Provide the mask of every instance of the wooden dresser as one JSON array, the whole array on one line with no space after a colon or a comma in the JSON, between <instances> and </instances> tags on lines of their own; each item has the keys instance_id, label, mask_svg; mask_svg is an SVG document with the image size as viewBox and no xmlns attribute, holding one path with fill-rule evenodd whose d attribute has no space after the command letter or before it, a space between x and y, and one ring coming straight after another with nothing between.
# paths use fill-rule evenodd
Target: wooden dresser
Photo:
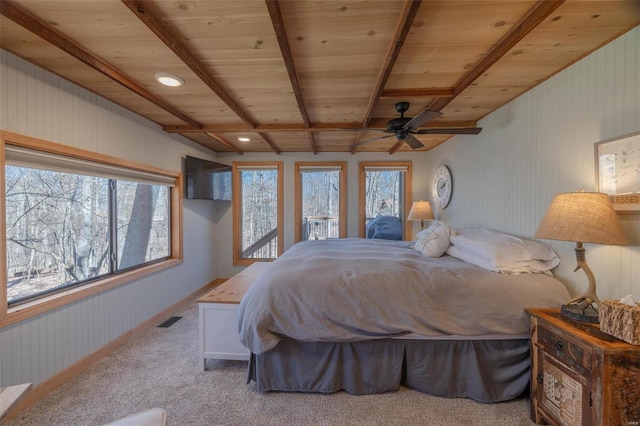
<instances>
[{"instance_id":1,"label":"wooden dresser","mask_svg":"<svg viewBox=\"0 0 640 426\"><path fill-rule=\"evenodd\" d=\"M526 309L530 317L532 366L531 371L531 419L538 424L544 423L568 425L640 425L640 346L634 346L600 331L598 325L575 321L561 316L559 310L547 309Z\"/></svg>"}]
</instances>

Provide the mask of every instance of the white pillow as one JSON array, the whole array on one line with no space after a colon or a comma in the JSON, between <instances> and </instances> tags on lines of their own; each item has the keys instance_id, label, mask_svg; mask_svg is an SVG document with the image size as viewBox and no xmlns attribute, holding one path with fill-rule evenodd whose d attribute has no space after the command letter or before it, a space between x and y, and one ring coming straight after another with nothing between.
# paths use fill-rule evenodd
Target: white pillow
<instances>
[{"instance_id":1,"label":"white pillow","mask_svg":"<svg viewBox=\"0 0 640 426\"><path fill-rule=\"evenodd\" d=\"M449 237L452 245L447 249L447 254L489 270L506 274L523 273L548 273L559 264L560 259L550 246L542 242L522 238L489 229L464 229Z\"/></svg>"},{"instance_id":2,"label":"white pillow","mask_svg":"<svg viewBox=\"0 0 640 426\"><path fill-rule=\"evenodd\" d=\"M417 241L414 246L414 249L429 257L438 257L442 256L450 245L450 241L451 229L448 227L436 221L426 229L420 231L417 235Z\"/></svg>"}]
</instances>

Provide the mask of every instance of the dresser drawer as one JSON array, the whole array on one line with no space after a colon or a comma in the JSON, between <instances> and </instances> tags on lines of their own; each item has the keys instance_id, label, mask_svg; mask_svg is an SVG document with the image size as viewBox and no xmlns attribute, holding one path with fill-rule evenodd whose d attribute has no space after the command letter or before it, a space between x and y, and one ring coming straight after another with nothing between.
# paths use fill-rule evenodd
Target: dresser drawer
<instances>
[{"instance_id":1,"label":"dresser drawer","mask_svg":"<svg viewBox=\"0 0 640 426\"><path fill-rule=\"evenodd\" d=\"M581 375L587 374L591 368L591 351L581 346L558 335L558 333L543 326L539 326L538 331L538 344L542 349L553 357Z\"/></svg>"}]
</instances>

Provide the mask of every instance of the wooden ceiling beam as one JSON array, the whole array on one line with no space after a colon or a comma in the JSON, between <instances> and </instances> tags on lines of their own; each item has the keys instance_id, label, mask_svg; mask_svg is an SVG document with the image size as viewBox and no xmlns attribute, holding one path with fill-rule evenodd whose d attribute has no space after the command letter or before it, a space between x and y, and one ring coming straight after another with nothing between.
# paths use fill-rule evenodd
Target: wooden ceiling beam
<instances>
[{"instance_id":1,"label":"wooden ceiling beam","mask_svg":"<svg viewBox=\"0 0 640 426\"><path fill-rule=\"evenodd\" d=\"M255 122L249 116L214 78L183 42L181 38L165 25L161 19L157 16L150 6L151 2L135 0L121 0L125 5L168 47L228 106L245 124L251 128L255 128Z\"/></svg>"},{"instance_id":2,"label":"wooden ceiling beam","mask_svg":"<svg viewBox=\"0 0 640 426\"><path fill-rule=\"evenodd\" d=\"M368 104L363 122L363 127L368 127L374 109L380 97L407 36L423 0L406 0L393 36L380 70ZM356 137L351 148L351 152L355 153L360 136L360 132Z\"/></svg>"},{"instance_id":3,"label":"wooden ceiling beam","mask_svg":"<svg viewBox=\"0 0 640 426\"><path fill-rule=\"evenodd\" d=\"M422 2L421 0L406 0L395 31L380 70L378 74L378 78L372 91L363 121L363 127L368 127L373 111L378 101L404 43L420 6Z\"/></svg>"},{"instance_id":4,"label":"wooden ceiling beam","mask_svg":"<svg viewBox=\"0 0 640 426\"><path fill-rule=\"evenodd\" d=\"M309 132L308 135L312 150L313 154L316 155L318 154L318 150L317 145L314 134L311 132Z\"/></svg>"},{"instance_id":5,"label":"wooden ceiling beam","mask_svg":"<svg viewBox=\"0 0 640 426\"><path fill-rule=\"evenodd\" d=\"M220 135L216 133L212 132L205 132L206 134L207 135L215 140L231 149L237 153L242 155L244 152L234 144L230 142Z\"/></svg>"},{"instance_id":6,"label":"wooden ceiling beam","mask_svg":"<svg viewBox=\"0 0 640 426\"><path fill-rule=\"evenodd\" d=\"M259 135L267 142L276 154L280 155L281 151L277 146L271 137L266 133L262 132L258 132Z\"/></svg>"},{"instance_id":7,"label":"wooden ceiling beam","mask_svg":"<svg viewBox=\"0 0 640 426\"><path fill-rule=\"evenodd\" d=\"M271 21L277 38L281 53L283 59L288 73L291 84L297 103L298 107L304 123L307 128L311 127L309 115L305 105L299 80L295 67L292 54L289 43L283 18L278 0L266 0L266 5L269 12ZM309 137L312 151L315 155L318 151L313 134L309 133Z\"/></svg>"},{"instance_id":8,"label":"wooden ceiling beam","mask_svg":"<svg viewBox=\"0 0 640 426\"><path fill-rule=\"evenodd\" d=\"M400 149L405 142L399 140L389 149L388 153L391 155L392 155Z\"/></svg>"},{"instance_id":9,"label":"wooden ceiling beam","mask_svg":"<svg viewBox=\"0 0 640 426\"><path fill-rule=\"evenodd\" d=\"M450 103L457 96L481 76L525 37L539 25L566 0L545 0L538 2L515 24L511 30L507 33L491 48L487 54L458 80L453 88L453 96L438 98L428 108L440 111Z\"/></svg>"},{"instance_id":10,"label":"wooden ceiling beam","mask_svg":"<svg viewBox=\"0 0 640 426\"><path fill-rule=\"evenodd\" d=\"M435 87L433 88L419 88L397 89L384 89L380 95L380 99L387 99L400 98L404 99L409 98L430 97L434 96L443 97L450 97L454 95L454 90L450 87Z\"/></svg>"},{"instance_id":11,"label":"wooden ceiling beam","mask_svg":"<svg viewBox=\"0 0 640 426\"><path fill-rule=\"evenodd\" d=\"M159 107L170 114L196 128L201 128L203 125L163 99L151 93L125 74L116 68L82 47L60 32L52 28L43 21L24 10L9 0L1 0L0 5L0 13L4 16L37 36L70 55L97 71Z\"/></svg>"},{"instance_id":12,"label":"wooden ceiling beam","mask_svg":"<svg viewBox=\"0 0 640 426\"><path fill-rule=\"evenodd\" d=\"M364 129L360 123L319 123L313 124L308 128L300 123L274 123L258 125L254 130L242 124L233 124L205 125L199 129L193 128L189 126L171 125L164 126L163 130L168 133L210 133L259 132L300 132L313 133L327 131L363 131L368 129L379 130L383 130L387 128L387 120L382 118L371 119L370 126ZM430 122L419 128L468 128L477 127L477 121L473 120L458 120L454 121L440 121Z\"/></svg>"},{"instance_id":13,"label":"wooden ceiling beam","mask_svg":"<svg viewBox=\"0 0 640 426\"><path fill-rule=\"evenodd\" d=\"M209 132L220 133L243 132L274 131L285 131L289 132L293 131L304 132L314 130L306 128L302 123L280 123L276 126L271 126L259 125L253 128L240 124L224 124L204 125L202 129L195 129L188 126L170 125L163 126L163 130L168 133L200 133Z\"/></svg>"}]
</instances>

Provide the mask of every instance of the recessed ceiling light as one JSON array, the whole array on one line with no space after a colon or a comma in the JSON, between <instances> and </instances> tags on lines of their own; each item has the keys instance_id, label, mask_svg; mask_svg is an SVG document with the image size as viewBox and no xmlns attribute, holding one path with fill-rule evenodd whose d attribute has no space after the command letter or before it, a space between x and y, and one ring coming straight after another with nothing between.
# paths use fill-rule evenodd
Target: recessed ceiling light
<instances>
[{"instance_id":1,"label":"recessed ceiling light","mask_svg":"<svg viewBox=\"0 0 640 426\"><path fill-rule=\"evenodd\" d=\"M156 73L154 76L158 82L164 85L172 87L176 87L180 86L184 84L184 80L178 76L172 74L166 73Z\"/></svg>"},{"instance_id":2,"label":"recessed ceiling light","mask_svg":"<svg viewBox=\"0 0 640 426\"><path fill-rule=\"evenodd\" d=\"M238 137L238 141L243 142L249 142L250 140L250 138L246 137Z\"/></svg>"}]
</instances>

